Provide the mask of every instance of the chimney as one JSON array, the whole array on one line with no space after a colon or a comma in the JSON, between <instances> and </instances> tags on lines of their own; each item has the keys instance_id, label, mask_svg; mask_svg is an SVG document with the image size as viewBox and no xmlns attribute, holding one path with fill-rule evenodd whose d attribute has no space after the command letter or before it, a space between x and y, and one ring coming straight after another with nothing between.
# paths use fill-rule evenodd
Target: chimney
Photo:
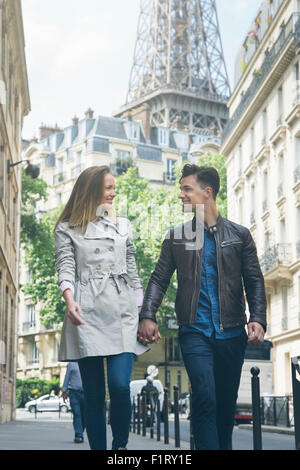
<instances>
[{"instance_id":1,"label":"chimney","mask_svg":"<svg viewBox=\"0 0 300 470\"><path fill-rule=\"evenodd\" d=\"M72 122L73 126L78 126L79 120L79 119L76 115L72 118Z\"/></svg>"},{"instance_id":2,"label":"chimney","mask_svg":"<svg viewBox=\"0 0 300 470\"><path fill-rule=\"evenodd\" d=\"M47 137L58 132L62 132L62 128L61 130L57 125L57 123L55 127L47 126L43 122L39 128L39 140L42 140Z\"/></svg>"},{"instance_id":3,"label":"chimney","mask_svg":"<svg viewBox=\"0 0 300 470\"><path fill-rule=\"evenodd\" d=\"M93 119L93 117L94 111L89 107L87 111L85 113L85 117L88 119Z\"/></svg>"}]
</instances>

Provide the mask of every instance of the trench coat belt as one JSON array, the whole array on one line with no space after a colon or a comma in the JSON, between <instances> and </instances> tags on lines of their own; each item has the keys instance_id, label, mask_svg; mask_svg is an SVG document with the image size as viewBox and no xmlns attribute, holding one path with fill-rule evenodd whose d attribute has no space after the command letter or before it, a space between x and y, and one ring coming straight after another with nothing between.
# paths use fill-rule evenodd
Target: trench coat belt
<instances>
[{"instance_id":1,"label":"trench coat belt","mask_svg":"<svg viewBox=\"0 0 300 470\"><path fill-rule=\"evenodd\" d=\"M132 287L133 287L131 284L130 279L127 273L118 274L110 273L106 273L101 280L101 284L99 288L95 287L95 295L96 297L101 294L104 290L106 286L108 279L111 278L114 280L118 293L122 293L121 292L120 278L123 278L127 284L128 284Z\"/></svg>"}]
</instances>

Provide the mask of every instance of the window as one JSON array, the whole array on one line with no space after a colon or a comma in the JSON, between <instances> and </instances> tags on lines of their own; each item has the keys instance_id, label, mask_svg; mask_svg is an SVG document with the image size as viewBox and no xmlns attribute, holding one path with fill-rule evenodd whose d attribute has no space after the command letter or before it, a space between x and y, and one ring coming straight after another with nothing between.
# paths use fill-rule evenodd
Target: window
<instances>
[{"instance_id":1,"label":"window","mask_svg":"<svg viewBox=\"0 0 300 470\"><path fill-rule=\"evenodd\" d=\"M239 147L238 158L238 177L241 177L242 173L243 163L243 159L242 146L240 143Z\"/></svg>"},{"instance_id":2,"label":"window","mask_svg":"<svg viewBox=\"0 0 300 470\"><path fill-rule=\"evenodd\" d=\"M255 186L253 183L251 186L251 209L250 218L250 222L252 225L255 221L255 214L256 210L255 205L256 201L255 200Z\"/></svg>"},{"instance_id":3,"label":"window","mask_svg":"<svg viewBox=\"0 0 300 470\"><path fill-rule=\"evenodd\" d=\"M264 145L266 143L268 127L267 112L266 108L263 112L263 139L262 144Z\"/></svg>"},{"instance_id":4,"label":"window","mask_svg":"<svg viewBox=\"0 0 300 470\"><path fill-rule=\"evenodd\" d=\"M10 323L10 332L9 359L9 376L12 377L14 376L14 355L15 335L15 327L14 316L15 318L14 311L14 306L12 298L11 300L11 311L10 316L11 314Z\"/></svg>"},{"instance_id":5,"label":"window","mask_svg":"<svg viewBox=\"0 0 300 470\"><path fill-rule=\"evenodd\" d=\"M124 124L128 140L139 140L140 134L140 128L139 123L133 122L127 122Z\"/></svg>"},{"instance_id":6,"label":"window","mask_svg":"<svg viewBox=\"0 0 300 470\"><path fill-rule=\"evenodd\" d=\"M242 225L243 223L243 200L241 196L238 201L238 219L240 224Z\"/></svg>"},{"instance_id":7,"label":"window","mask_svg":"<svg viewBox=\"0 0 300 470\"><path fill-rule=\"evenodd\" d=\"M294 104L298 102L300 98L299 92L300 90L299 84L300 86L299 79L299 62L297 62L294 66L294 73L296 86L295 87L295 91L296 91L294 99L296 99L295 100Z\"/></svg>"},{"instance_id":8,"label":"window","mask_svg":"<svg viewBox=\"0 0 300 470\"><path fill-rule=\"evenodd\" d=\"M181 360L179 343L177 337L170 337L169 340L169 361L179 361Z\"/></svg>"},{"instance_id":9,"label":"window","mask_svg":"<svg viewBox=\"0 0 300 470\"><path fill-rule=\"evenodd\" d=\"M126 172L128 168L132 166L132 162L131 155L130 151L116 150L115 157L115 164L114 162L115 169L115 173L116 175L120 175L125 172Z\"/></svg>"},{"instance_id":10,"label":"window","mask_svg":"<svg viewBox=\"0 0 300 470\"><path fill-rule=\"evenodd\" d=\"M263 214L268 208L268 173L266 169L263 174Z\"/></svg>"},{"instance_id":11,"label":"window","mask_svg":"<svg viewBox=\"0 0 300 470\"><path fill-rule=\"evenodd\" d=\"M281 287L282 307L282 323L281 321L282 329L284 330L288 329L288 288L287 286L283 286Z\"/></svg>"},{"instance_id":12,"label":"window","mask_svg":"<svg viewBox=\"0 0 300 470\"><path fill-rule=\"evenodd\" d=\"M171 159L167 159L167 166L166 181L169 182L175 182L176 177L175 176L175 166L176 162L175 161Z\"/></svg>"},{"instance_id":13,"label":"window","mask_svg":"<svg viewBox=\"0 0 300 470\"><path fill-rule=\"evenodd\" d=\"M283 154L280 154L278 158L278 182L277 197L280 198L283 196L284 192L284 158Z\"/></svg>"},{"instance_id":14,"label":"window","mask_svg":"<svg viewBox=\"0 0 300 470\"><path fill-rule=\"evenodd\" d=\"M283 220L280 220L280 242L281 244L285 244L286 240L286 228L285 219L281 219Z\"/></svg>"},{"instance_id":15,"label":"window","mask_svg":"<svg viewBox=\"0 0 300 470\"><path fill-rule=\"evenodd\" d=\"M278 109L278 116L277 125L281 125L282 121L283 109L283 91L281 86L277 91Z\"/></svg>"},{"instance_id":16,"label":"window","mask_svg":"<svg viewBox=\"0 0 300 470\"><path fill-rule=\"evenodd\" d=\"M29 343L29 364L37 364L39 361L39 352L35 341L33 341Z\"/></svg>"},{"instance_id":17,"label":"window","mask_svg":"<svg viewBox=\"0 0 300 470\"><path fill-rule=\"evenodd\" d=\"M169 144L169 131L168 129L160 128L158 130L158 144L164 146L168 146Z\"/></svg>"},{"instance_id":18,"label":"window","mask_svg":"<svg viewBox=\"0 0 300 470\"><path fill-rule=\"evenodd\" d=\"M250 139L251 153L250 160L252 160L254 156L255 150L255 136L254 127L251 127L250 134Z\"/></svg>"}]
</instances>

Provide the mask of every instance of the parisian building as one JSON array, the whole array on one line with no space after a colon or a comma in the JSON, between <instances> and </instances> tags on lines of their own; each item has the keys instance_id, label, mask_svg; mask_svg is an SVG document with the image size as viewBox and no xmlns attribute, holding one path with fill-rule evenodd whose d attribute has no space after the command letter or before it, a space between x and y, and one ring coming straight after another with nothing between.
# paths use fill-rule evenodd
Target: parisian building
<instances>
[{"instance_id":1,"label":"parisian building","mask_svg":"<svg viewBox=\"0 0 300 470\"><path fill-rule=\"evenodd\" d=\"M70 125L62 129L57 127L41 126L39 138L26 144L23 153L23 159L40 166L40 177L47 181L49 192L48 201L37 206L37 216L54 209L67 201L78 175L86 168L95 165L109 165L116 177L131 166L137 167L140 178L145 178L154 189L163 185L170 188L175 182L174 165L207 152L218 153L220 149L220 139L212 135L205 136L191 133L188 129L159 127L150 126L146 133L141 122L114 117L94 116L94 112L89 107L82 120L74 116ZM57 361L60 338L60 325L42 326L39 316L40 305L34 305L30 297L24 296L22 292L18 328L18 360L17 377L21 379L32 377L38 377L49 380L54 377L59 377L62 384L67 364ZM188 391L187 378L181 359L177 339L170 339L153 346L151 352L136 358L132 379L144 378L147 366L151 364L158 364L160 380L171 385L178 384L181 391ZM24 262L21 267L21 285L30 282L30 275ZM165 369L166 356L168 364Z\"/></svg>"},{"instance_id":2,"label":"parisian building","mask_svg":"<svg viewBox=\"0 0 300 470\"><path fill-rule=\"evenodd\" d=\"M231 97L228 102L229 120L223 134L221 153L227 157L228 218L249 228L256 243L259 258L265 281L267 300L267 338L273 343L273 395L287 395L292 393L291 374L291 358L298 355L300 350L300 147L300 94L299 90L300 2L295 0L264 0L261 5L241 44L235 65L235 86Z\"/></svg>"},{"instance_id":3,"label":"parisian building","mask_svg":"<svg viewBox=\"0 0 300 470\"><path fill-rule=\"evenodd\" d=\"M19 265L21 194L21 165L11 166L20 161L22 157L21 134L23 119L30 111L30 104L24 48L24 38L21 7L21 0L12 0L8 1L0 0L0 7L0 159L0 424L15 419L16 369L17 341L17 320L19 296Z\"/></svg>"}]
</instances>

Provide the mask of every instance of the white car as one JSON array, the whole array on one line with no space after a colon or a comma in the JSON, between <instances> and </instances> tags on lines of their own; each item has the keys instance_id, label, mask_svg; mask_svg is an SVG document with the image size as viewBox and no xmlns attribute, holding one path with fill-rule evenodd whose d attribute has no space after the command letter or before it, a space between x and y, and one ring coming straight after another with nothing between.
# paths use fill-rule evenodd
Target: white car
<instances>
[{"instance_id":1,"label":"white car","mask_svg":"<svg viewBox=\"0 0 300 470\"><path fill-rule=\"evenodd\" d=\"M63 399L64 398L53 395L48 394L35 399L30 401L25 404L25 407L29 412L34 413L35 411L42 412L51 411L56 411L67 412L71 410L69 399L67 399L65 403Z\"/></svg>"}]
</instances>

